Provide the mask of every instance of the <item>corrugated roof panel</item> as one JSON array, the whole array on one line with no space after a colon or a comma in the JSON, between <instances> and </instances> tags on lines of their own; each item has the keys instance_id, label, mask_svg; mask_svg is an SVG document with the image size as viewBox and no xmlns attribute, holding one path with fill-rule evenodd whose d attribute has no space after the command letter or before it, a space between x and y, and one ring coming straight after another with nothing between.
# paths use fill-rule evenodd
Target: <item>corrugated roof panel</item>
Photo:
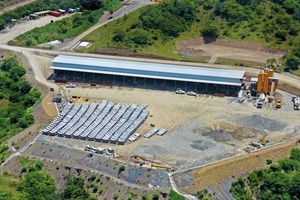
<instances>
[{"instance_id":1,"label":"corrugated roof panel","mask_svg":"<svg viewBox=\"0 0 300 200\"><path fill-rule=\"evenodd\" d=\"M149 78L167 79L174 80L190 81L201 82L209 82L218 84L235 85L240 85L240 81L243 77L246 71L233 70L217 69L198 67L185 66L179 65L163 64L140 62L120 60L116 60L96 58L87 57L71 56L60 55L53 59L53 65L51 68L55 69L88 72L97 73L112 74L130 76L144 77Z\"/></svg>"}]
</instances>

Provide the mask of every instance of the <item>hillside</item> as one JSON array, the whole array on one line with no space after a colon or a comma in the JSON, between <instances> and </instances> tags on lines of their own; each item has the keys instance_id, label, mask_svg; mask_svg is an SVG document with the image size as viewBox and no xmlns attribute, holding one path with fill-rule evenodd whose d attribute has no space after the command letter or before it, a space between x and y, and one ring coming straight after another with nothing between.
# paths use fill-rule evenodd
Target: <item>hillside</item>
<instances>
[{"instance_id":1,"label":"hillside","mask_svg":"<svg viewBox=\"0 0 300 200\"><path fill-rule=\"evenodd\" d=\"M276 199L300 199L300 148L294 148L291 152L290 157L282 160L277 164L272 164L272 160L265 161L271 166L269 168L255 171L249 174L247 178L240 178L235 182L232 185L231 191L236 199L259 199L263 200Z\"/></svg>"},{"instance_id":2,"label":"hillside","mask_svg":"<svg viewBox=\"0 0 300 200\"><path fill-rule=\"evenodd\" d=\"M28 127L34 123L34 118L32 114L33 107L39 99L41 94L38 89L34 88L26 81L25 77L26 71L23 67L19 62L16 57L11 57L0 61L0 119L1 117L0 126L0 164L9 156L8 147L6 143L8 139L22 130Z\"/></svg>"},{"instance_id":3,"label":"hillside","mask_svg":"<svg viewBox=\"0 0 300 200\"><path fill-rule=\"evenodd\" d=\"M210 42L218 38L232 40L236 40L264 45L273 49L284 50L291 50L300 40L299 29L300 31L300 3L295 0L274 0L270 1L242 0L212 0L208 1L200 0L193 1L189 0L177 1L173 0L169 0L158 4L146 6L138 10L112 22L100 28L86 37L85 40L94 41L88 50L77 50L82 51L108 53L130 52L132 54L144 54L172 59L181 59L181 57L185 57L184 52L177 52L176 42L198 37L203 36L205 41ZM284 62L289 65L285 70L297 71L300 63L300 58L298 54L293 54L284 58ZM204 60L189 58L191 60L203 61ZM286 62L291 56L292 58L291 62Z\"/></svg>"}]
</instances>

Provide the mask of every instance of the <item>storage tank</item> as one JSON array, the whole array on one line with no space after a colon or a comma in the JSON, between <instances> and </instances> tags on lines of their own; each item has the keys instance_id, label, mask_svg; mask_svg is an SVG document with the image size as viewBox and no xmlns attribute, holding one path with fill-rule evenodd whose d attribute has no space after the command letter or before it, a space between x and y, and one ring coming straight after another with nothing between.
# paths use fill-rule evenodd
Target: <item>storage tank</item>
<instances>
[{"instance_id":1,"label":"storage tank","mask_svg":"<svg viewBox=\"0 0 300 200\"><path fill-rule=\"evenodd\" d=\"M259 94L262 93L263 89L263 79L264 75L261 71L258 75L257 87L257 91Z\"/></svg>"},{"instance_id":2,"label":"storage tank","mask_svg":"<svg viewBox=\"0 0 300 200\"><path fill-rule=\"evenodd\" d=\"M273 77L274 75L274 71L272 69L268 69L268 75L269 77Z\"/></svg>"},{"instance_id":3,"label":"storage tank","mask_svg":"<svg viewBox=\"0 0 300 200\"><path fill-rule=\"evenodd\" d=\"M264 73L263 82L263 92L266 93L269 91L269 85L268 80L269 82L269 75L268 77L269 74L268 73Z\"/></svg>"}]
</instances>

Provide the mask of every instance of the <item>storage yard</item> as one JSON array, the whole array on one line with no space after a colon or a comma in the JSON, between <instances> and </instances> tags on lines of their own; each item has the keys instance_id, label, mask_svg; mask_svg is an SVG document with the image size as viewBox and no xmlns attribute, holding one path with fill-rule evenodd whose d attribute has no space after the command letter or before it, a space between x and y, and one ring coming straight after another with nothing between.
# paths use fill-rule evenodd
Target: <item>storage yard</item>
<instances>
[{"instance_id":1,"label":"storage yard","mask_svg":"<svg viewBox=\"0 0 300 200\"><path fill-rule=\"evenodd\" d=\"M62 84L63 92L63 96L68 99L74 96L88 98L88 102L91 106L105 99L118 104L137 105L147 105L147 111L150 113L145 121L137 130L142 136L133 142L128 141L123 145L116 145L112 143L101 143L96 140L84 140L72 139L65 137L40 136L40 142L48 142L82 150L88 145L98 148L113 148L122 161L130 162L131 156L138 155L153 161L171 166L177 169L182 169L207 163L231 156L247 153L244 149L254 141L259 141L263 139L269 140L272 144L296 137L300 130L298 123L299 116L299 112L293 110L292 101L292 95L278 90L276 95L284 97L282 109L275 111L275 103L268 103L261 109L255 108L255 100L246 100L241 104L238 97L217 97L206 95L189 96L176 94L172 92L121 87L114 87L97 85L92 87L90 84L79 84L74 88L66 88ZM162 129L168 130L163 136L158 136L158 132L150 138L143 137ZM73 134L79 135L81 129L77 129Z\"/></svg>"},{"instance_id":2,"label":"storage yard","mask_svg":"<svg viewBox=\"0 0 300 200\"><path fill-rule=\"evenodd\" d=\"M149 113L144 109L147 105L131 105L131 106L116 104L104 100L99 104L90 104L92 105L84 104L66 104L58 117L47 127L43 130L43 134L54 136L57 135L61 137L65 136L69 138L73 137L77 139L90 140L115 143L124 144L133 133L146 119Z\"/></svg>"}]
</instances>

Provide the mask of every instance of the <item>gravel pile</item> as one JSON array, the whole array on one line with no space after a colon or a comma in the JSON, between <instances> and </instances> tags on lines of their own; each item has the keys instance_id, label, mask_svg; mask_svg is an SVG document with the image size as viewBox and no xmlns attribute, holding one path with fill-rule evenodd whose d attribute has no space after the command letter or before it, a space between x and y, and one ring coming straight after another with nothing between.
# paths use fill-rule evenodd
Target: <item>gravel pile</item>
<instances>
[{"instance_id":1,"label":"gravel pile","mask_svg":"<svg viewBox=\"0 0 300 200\"><path fill-rule=\"evenodd\" d=\"M140 179L143 175L144 176L145 169L144 169L140 167L132 167L130 168L129 168L128 172L128 176L127 181L132 183L136 183L139 177Z\"/></svg>"},{"instance_id":2,"label":"gravel pile","mask_svg":"<svg viewBox=\"0 0 300 200\"><path fill-rule=\"evenodd\" d=\"M238 123L248 127L253 128L264 131L266 130L269 131L279 131L284 129L287 125L287 124L282 122L271 119L266 118L258 115L250 115L252 116L247 116L241 117L238 121Z\"/></svg>"},{"instance_id":3,"label":"gravel pile","mask_svg":"<svg viewBox=\"0 0 300 200\"><path fill-rule=\"evenodd\" d=\"M211 131L202 133L203 136L208 137L211 139L215 140L213 141L223 142L228 141L232 139L233 139L231 135L225 131L223 130L217 130L213 131L213 130Z\"/></svg>"},{"instance_id":4,"label":"gravel pile","mask_svg":"<svg viewBox=\"0 0 300 200\"><path fill-rule=\"evenodd\" d=\"M217 145L211 141L207 140L196 140L191 142L193 143L189 145L191 146L191 147L198 150L202 150L203 151L213 147Z\"/></svg>"}]
</instances>

